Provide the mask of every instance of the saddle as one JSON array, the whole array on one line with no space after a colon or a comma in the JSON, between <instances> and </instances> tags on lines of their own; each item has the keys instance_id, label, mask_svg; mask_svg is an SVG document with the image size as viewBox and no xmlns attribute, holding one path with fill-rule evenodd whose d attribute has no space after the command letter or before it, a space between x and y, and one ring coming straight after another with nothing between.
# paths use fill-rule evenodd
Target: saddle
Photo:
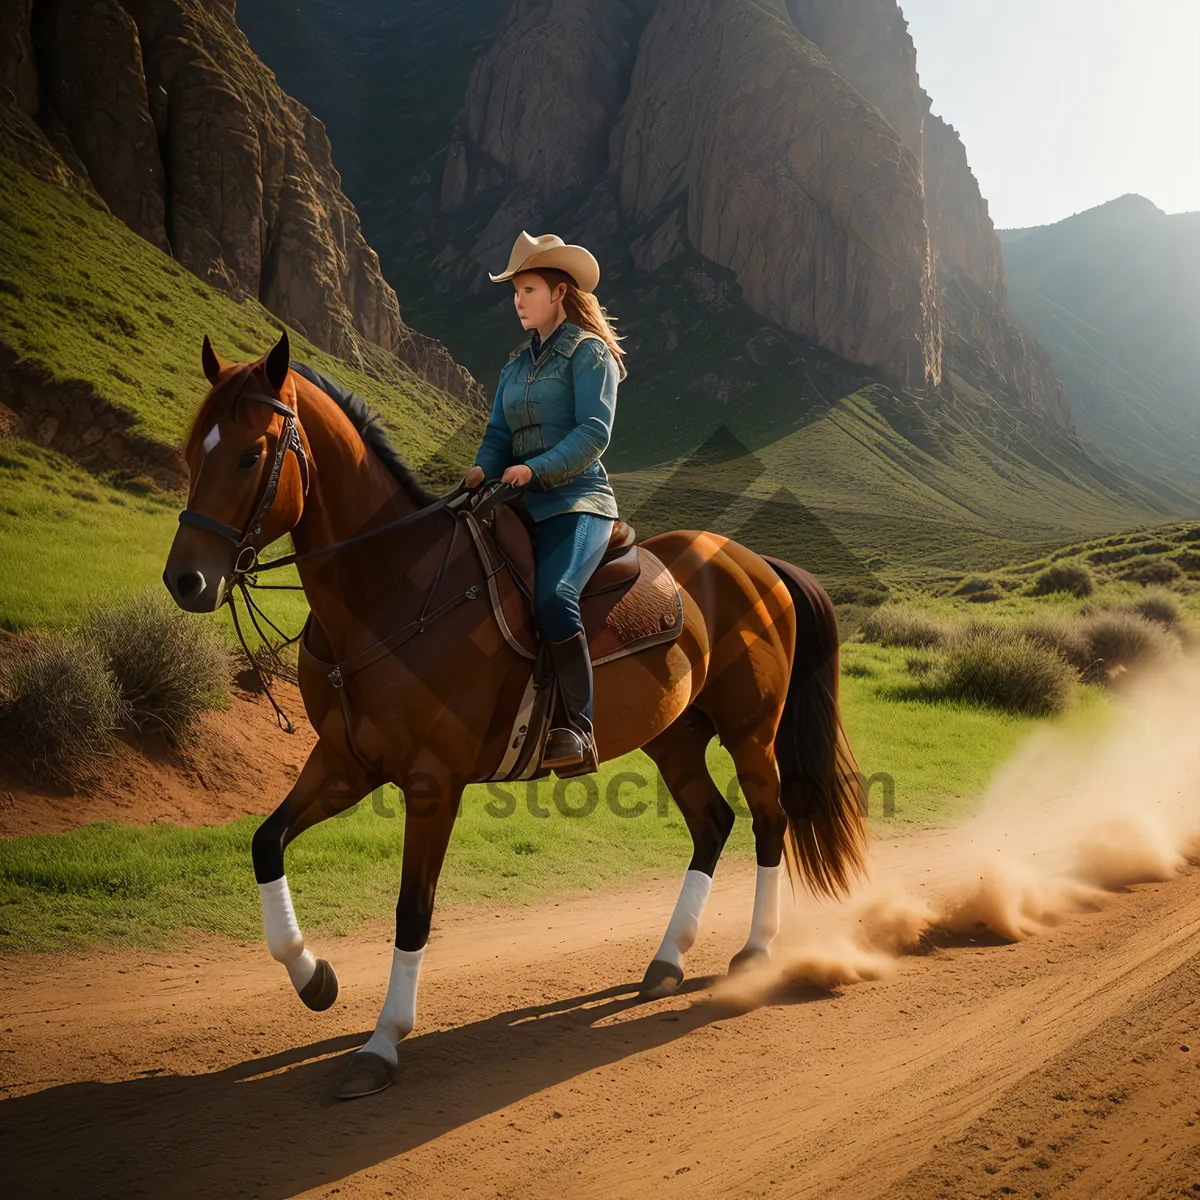
<instances>
[{"instance_id":1,"label":"saddle","mask_svg":"<svg viewBox=\"0 0 1200 1200\"><path fill-rule=\"evenodd\" d=\"M554 722L558 688L544 640L538 634L533 607L536 527L517 495L508 502L490 503L483 499L463 515L482 560L487 567L489 596L500 631L511 646L534 663L501 764L488 781L542 778L550 772L539 763L545 737ZM677 583L663 563L648 548L637 544L635 529L622 519L615 522L607 549L580 594L580 614L594 667L676 639L683 629L683 606ZM497 584L506 574L515 586Z\"/></svg>"}]
</instances>

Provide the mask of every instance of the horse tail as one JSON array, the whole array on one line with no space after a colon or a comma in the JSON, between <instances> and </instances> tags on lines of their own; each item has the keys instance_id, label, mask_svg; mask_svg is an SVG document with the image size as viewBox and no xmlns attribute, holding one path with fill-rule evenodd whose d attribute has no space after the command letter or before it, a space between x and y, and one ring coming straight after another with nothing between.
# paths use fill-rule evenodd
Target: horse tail
<instances>
[{"instance_id":1,"label":"horse tail","mask_svg":"<svg viewBox=\"0 0 1200 1200\"><path fill-rule=\"evenodd\" d=\"M848 892L857 876L865 876L867 833L861 775L841 720L839 709L839 641L836 614L828 595L813 574L777 558L763 556L784 582L793 600L797 621L795 653L775 748L781 779L781 805L786 815L785 858L794 893L797 876L814 896L836 898Z\"/></svg>"}]
</instances>

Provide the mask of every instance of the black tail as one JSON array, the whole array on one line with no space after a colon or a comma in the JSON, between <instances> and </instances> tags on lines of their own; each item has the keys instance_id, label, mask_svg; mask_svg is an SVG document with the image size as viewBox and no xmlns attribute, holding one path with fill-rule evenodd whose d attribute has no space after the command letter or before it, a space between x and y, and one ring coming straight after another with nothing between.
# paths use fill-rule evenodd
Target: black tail
<instances>
[{"instance_id":1,"label":"black tail","mask_svg":"<svg viewBox=\"0 0 1200 1200\"><path fill-rule=\"evenodd\" d=\"M807 571L779 559L763 555L787 587L795 605L797 621L795 657L775 746L781 778L781 804L789 821L784 853L794 891L797 876L814 895L835 898L849 891L857 877L866 875L867 826L864 818L862 778L841 721L838 703L839 671L839 641L836 615L829 597L816 578Z\"/></svg>"}]
</instances>

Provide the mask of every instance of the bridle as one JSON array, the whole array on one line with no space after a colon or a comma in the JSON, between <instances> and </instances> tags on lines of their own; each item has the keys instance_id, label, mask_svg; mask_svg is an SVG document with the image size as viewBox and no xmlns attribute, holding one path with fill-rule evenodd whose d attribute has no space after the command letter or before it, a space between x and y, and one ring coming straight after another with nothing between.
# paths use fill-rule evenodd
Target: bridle
<instances>
[{"instance_id":1,"label":"bridle","mask_svg":"<svg viewBox=\"0 0 1200 1200\"><path fill-rule=\"evenodd\" d=\"M276 500L284 462L289 451L295 455L303 483L303 494L307 499L311 478L311 467L300 431L297 411L280 399L265 392L244 390L250 376L248 372L230 400L231 404L239 398L263 403L283 416L283 428L276 441L274 456L262 494L244 528L241 530L187 507L178 516L179 523L216 534L233 543L237 551L234 570L237 575L253 569L257 558L257 548L251 544L251 539L261 534L263 521ZM251 557L244 561L247 550Z\"/></svg>"}]
</instances>

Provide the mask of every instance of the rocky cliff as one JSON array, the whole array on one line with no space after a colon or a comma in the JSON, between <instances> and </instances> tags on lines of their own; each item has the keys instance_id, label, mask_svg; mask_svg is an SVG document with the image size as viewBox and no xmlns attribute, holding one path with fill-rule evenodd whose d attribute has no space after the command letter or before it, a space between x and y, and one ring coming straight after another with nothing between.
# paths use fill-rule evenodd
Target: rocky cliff
<instances>
[{"instance_id":1,"label":"rocky cliff","mask_svg":"<svg viewBox=\"0 0 1200 1200\"><path fill-rule=\"evenodd\" d=\"M488 290L485 271L504 261L515 230L555 228L596 248L610 281L628 268L642 281L689 248L733 273L748 306L792 333L905 387L937 386L947 367L1000 391L1025 412L1071 430L1066 396L1039 347L1008 316L999 243L961 142L920 87L915 48L896 0L516 0L472 72L443 170L439 202L445 241L434 267L472 291Z\"/></svg>"},{"instance_id":2,"label":"rocky cliff","mask_svg":"<svg viewBox=\"0 0 1200 1200\"><path fill-rule=\"evenodd\" d=\"M251 296L324 349L354 361L362 357L365 342L384 346L445 390L481 407L485 402L478 385L439 343L408 328L332 163L330 144L320 121L278 87L273 74L255 57L235 22L233 0L0 0L0 151L45 177L81 190L204 280L236 296Z\"/></svg>"}]
</instances>

